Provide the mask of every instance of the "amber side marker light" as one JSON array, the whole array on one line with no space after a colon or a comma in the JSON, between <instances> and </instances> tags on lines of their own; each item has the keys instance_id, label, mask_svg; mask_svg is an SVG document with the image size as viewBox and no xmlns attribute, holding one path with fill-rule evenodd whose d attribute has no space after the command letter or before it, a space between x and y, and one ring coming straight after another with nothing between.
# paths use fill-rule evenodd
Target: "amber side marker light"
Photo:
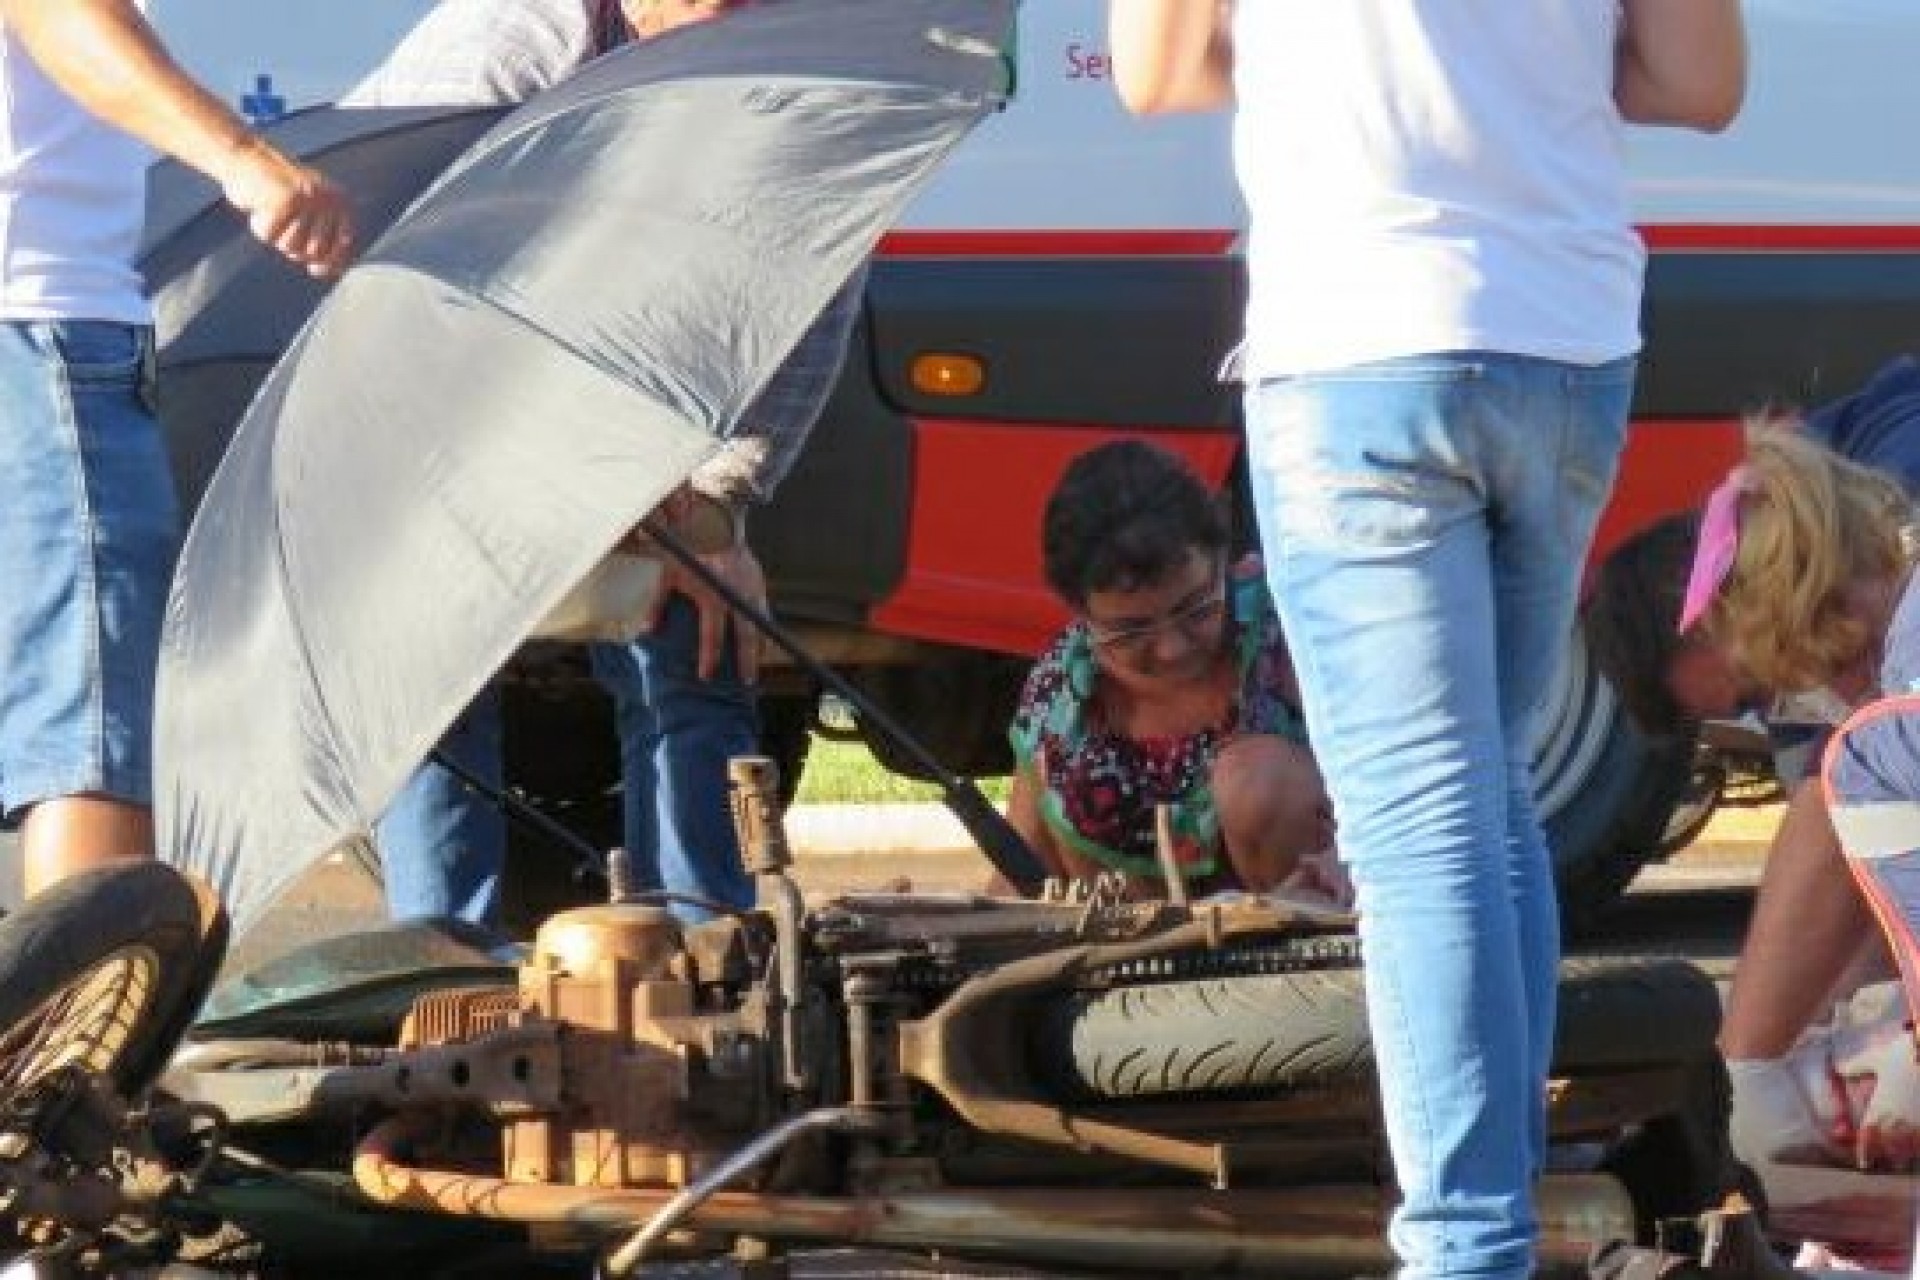
<instances>
[{"instance_id":1,"label":"amber side marker light","mask_svg":"<svg viewBox=\"0 0 1920 1280\"><path fill-rule=\"evenodd\" d=\"M986 368L983 362L975 357L951 353L927 353L915 357L910 368L910 381L915 390L928 396L961 397L977 395L986 383Z\"/></svg>"}]
</instances>

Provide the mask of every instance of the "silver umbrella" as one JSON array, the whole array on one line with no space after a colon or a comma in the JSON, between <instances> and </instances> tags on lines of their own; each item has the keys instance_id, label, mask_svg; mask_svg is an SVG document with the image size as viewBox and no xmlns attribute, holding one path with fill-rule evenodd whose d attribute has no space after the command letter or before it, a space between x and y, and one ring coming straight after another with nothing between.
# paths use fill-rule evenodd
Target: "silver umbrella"
<instances>
[{"instance_id":1,"label":"silver umbrella","mask_svg":"<svg viewBox=\"0 0 1920 1280\"><path fill-rule=\"evenodd\" d=\"M290 880L344 838L365 831L452 719L533 628L606 552L709 454L922 183L1003 96L1014 0L813 0L762 6L614 54L499 122L419 199L335 288L263 384L211 482L186 541L168 610L157 713L159 843L165 857L213 883L243 931Z\"/></svg>"}]
</instances>

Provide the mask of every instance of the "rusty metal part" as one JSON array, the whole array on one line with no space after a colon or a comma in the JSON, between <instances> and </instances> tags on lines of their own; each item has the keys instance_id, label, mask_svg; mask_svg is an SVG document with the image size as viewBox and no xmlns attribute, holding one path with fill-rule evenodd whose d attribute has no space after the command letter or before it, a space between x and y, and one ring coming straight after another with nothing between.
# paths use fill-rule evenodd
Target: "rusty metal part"
<instances>
[{"instance_id":1,"label":"rusty metal part","mask_svg":"<svg viewBox=\"0 0 1920 1280\"><path fill-rule=\"evenodd\" d=\"M778 765L770 758L759 756L732 757L728 763L729 792L732 815L744 868L753 877L789 870L793 865L793 857L781 817Z\"/></svg>"},{"instance_id":2,"label":"rusty metal part","mask_svg":"<svg viewBox=\"0 0 1920 1280\"><path fill-rule=\"evenodd\" d=\"M1118 1155L1200 1174L1222 1187L1228 1182L1230 1149L1224 1144L1189 1141L1061 1109L1034 1084L1024 1062L1023 1005L1047 992L1071 986L1095 974L1194 948L1221 947L1237 939L1270 934L1282 916L1266 910L1224 910L1210 904L1188 923L1125 944L1064 947L1019 960L965 983L926 1018L901 1024L898 1030L901 1071L938 1092L971 1126L985 1133L1061 1146L1084 1153Z\"/></svg>"},{"instance_id":3,"label":"rusty metal part","mask_svg":"<svg viewBox=\"0 0 1920 1280\"><path fill-rule=\"evenodd\" d=\"M214 1106L233 1124L259 1124L286 1121L377 1103L388 1106L468 1105L503 1117L556 1108L561 1102L561 1028L549 1021L529 1021L464 1042L402 1050L381 1050L275 1041L215 1041L191 1047L163 1077L163 1086L178 1100Z\"/></svg>"},{"instance_id":4,"label":"rusty metal part","mask_svg":"<svg viewBox=\"0 0 1920 1280\"><path fill-rule=\"evenodd\" d=\"M754 1139L669 1200L633 1237L613 1251L606 1259L601 1274L622 1280L706 1201L786 1149L794 1140L815 1132L849 1132L871 1126L874 1116L861 1108L821 1108L787 1120Z\"/></svg>"},{"instance_id":5,"label":"rusty metal part","mask_svg":"<svg viewBox=\"0 0 1920 1280\"><path fill-rule=\"evenodd\" d=\"M859 1199L721 1192L690 1213L685 1226L696 1232L784 1241L926 1250L959 1256L1125 1272L1348 1278L1394 1266L1384 1235L1393 1193L1377 1185L1346 1185L1220 1192L1107 1188L1080 1191L958 1190ZM412 1167L398 1156L413 1135L408 1121L396 1117L377 1127L355 1152L353 1175L364 1195L389 1207L612 1232L635 1230L673 1201L671 1192L521 1185L476 1175ZM1616 1180L1600 1175L1554 1174L1541 1179L1536 1192L1541 1272L1582 1272L1592 1245L1636 1231L1630 1198Z\"/></svg>"},{"instance_id":6,"label":"rusty metal part","mask_svg":"<svg viewBox=\"0 0 1920 1280\"><path fill-rule=\"evenodd\" d=\"M636 904L610 904L561 913L542 925L521 975L520 998L527 1015L565 1026L558 1105L507 1126L503 1138L507 1176L518 1182L556 1182L587 1186L678 1186L692 1175L682 1110L691 1090L688 1044L666 1024L687 1022L695 1014L695 996L679 923L662 907Z\"/></svg>"},{"instance_id":7,"label":"rusty metal part","mask_svg":"<svg viewBox=\"0 0 1920 1280\"><path fill-rule=\"evenodd\" d=\"M444 1044L473 1040L510 1026L521 1008L520 994L514 986L490 986L449 989L425 993L416 1000L403 1022L398 1039L399 1047L407 1049L423 1045Z\"/></svg>"},{"instance_id":8,"label":"rusty metal part","mask_svg":"<svg viewBox=\"0 0 1920 1280\"><path fill-rule=\"evenodd\" d=\"M543 973L558 973L579 977L602 974L629 982L648 981L668 976L671 964L681 951L681 929L674 917L664 908L642 904L621 903L575 909L550 917L538 930L526 969Z\"/></svg>"},{"instance_id":9,"label":"rusty metal part","mask_svg":"<svg viewBox=\"0 0 1920 1280\"><path fill-rule=\"evenodd\" d=\"M777 764L769 757L740 757L728 760L731 810L744 868L755 882L756 907L773 921L775 937L774 969L766 976L768 1009L777 1021L783 1088L794 1093L808 1092L814 1084L814 1062L807 1040L806 1005L803 970L808 941L805 931L806 909L804 898L789 874L794 861L782 818Z\"/></svg>"}]
</instances>

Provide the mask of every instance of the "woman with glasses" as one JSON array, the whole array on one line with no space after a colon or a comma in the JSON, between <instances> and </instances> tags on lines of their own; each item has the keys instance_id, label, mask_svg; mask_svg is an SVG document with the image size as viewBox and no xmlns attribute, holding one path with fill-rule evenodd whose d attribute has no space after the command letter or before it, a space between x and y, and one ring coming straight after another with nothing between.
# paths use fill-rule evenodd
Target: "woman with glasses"
<instances>
[{"instance_id":1,"label":"woman with glasses","mask_svg":"<svg viewBox=\"0 0 1920 1280\"><path fill-rule=\"evenodd\" d=\"M1141 441L1123 441L1096 448L1072 462L1050 500L1044 518L1044 568L1049 585L1076 616L1031 671L1010 734L1018 762L1008 817L1055 875L1077 879L1108 871L1124 873L1141 893L1158 893L1162 874L1156 843L1156 809L1170 806L1172 859L1193 890L1306 891L1345 905L1345 883L1332 857L1332 822L1318 770L1306 743L1291 663L1257 564L1228 565L1228 522L1207 487L1176 455Z\"/></svg>"}]
</instances>

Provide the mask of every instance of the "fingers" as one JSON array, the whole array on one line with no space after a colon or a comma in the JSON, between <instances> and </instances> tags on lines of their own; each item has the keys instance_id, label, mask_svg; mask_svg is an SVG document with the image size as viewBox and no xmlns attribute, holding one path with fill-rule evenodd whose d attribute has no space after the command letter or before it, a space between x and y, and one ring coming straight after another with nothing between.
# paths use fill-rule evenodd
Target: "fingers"
<instances>
[{"instance_id":1,"label":"fingers","mask_svg":"<svg viewBox=\"0 0 1920 1280\"><path fill-rule=\"evenodd\" d=\"M241 150L221 180L225 197L246 216L250 232L259 240L314 275L327 279L343 271L357 249L352 211L345 192L319 171L291 160L263 142L256 141Z\"/></svg>"},{"instance_id":2,"label":"fingers","mask_svg":"<svg viewBox=\"0 0 1920 1280\"><path fill-rule=\"evenodd\" d=\"M678 562L666 565L659 592L649 609L643 629L654 630L669 598L678 594L695 608L698 629L696 671L701 680L712 680L719 671L731 628L738 678L749 685L758 679L760 664L760 638L756 630L734 616L732 608L720 594ZM765 605L764 575L752 552L743 545L699 558L701 564L736 596L760 609Z\"/></svg>"},{"instance_id":3,"label":"fingers","mask_svg":"<svg viewBox=\"0 0 1920 1280\"><path fill-rule=\"evenodd\" d=\"M749 685L757 684L759 678L761 641L759 635L742 620L736 619L733 632L736 649L735 658L741 681Z\"/></svg>"},{"instance_id":4,"label":"fingers","mask_svg":"<svg viewBox=\"0 0 1920 1280\"><path fill-rule=\"evenodd\" d=\"M688 595L697 609L699 634L698 647L698 675L703 680L712 680L719 668L723 643L726 637L729 609L715 594L703 588Z\"/></svg>"},{"instance_id":5,"label":"fingers","mask_svg":"<svg viewBox=\"0 0 1920 1280\"><path fill-rule=\"evenodd\" d=\"M740 596L764 613L767 603L764 571L750 548L742 542L730 555L733 562L732 582L738 587ZM735 628L740 675L743 681L749 684L757 683L760 671L762 638L758 630L742 619L735 618Z\"/></svg>"},{"instance_id":6,"label":"fingers","mask_svg":"<svg viewBox=\"0 0 1920 1280\"><path fill-rule=\"evenodd\" d=\"M1860 1168L1868 1170L1902 1170L1912 1165L1920 1153L1920 1130L1907 1120L1895 1118L1879 1123L1862 1125L1856 1144L1856 1162Z\"/></svg>"}]
</instances>

